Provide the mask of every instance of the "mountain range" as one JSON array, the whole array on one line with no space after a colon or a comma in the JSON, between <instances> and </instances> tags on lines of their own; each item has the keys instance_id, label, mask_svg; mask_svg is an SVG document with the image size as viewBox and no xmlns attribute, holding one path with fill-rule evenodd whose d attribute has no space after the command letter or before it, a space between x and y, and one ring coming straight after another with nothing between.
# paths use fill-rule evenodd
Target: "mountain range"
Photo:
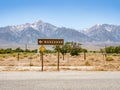
<instances>
[{"instance_id":1,"label":"mountain range","mask_svg":"<svg viewBox=\"0 0 120 90\"><path fill-rule=\"evenodd\" d=\"M73 41L83 43L101 42L120 42L120 25L101 24L97 24L92 27L85 30L77 30L64 27L58 27L49 23L46 23L42 21L38 21L33 23L28 23L20 25L12 26L0 27L0 44L14 43L19 44L37 44L38 37L39 38L62 38L66 41Z\"/></svg>"}]
</instances>

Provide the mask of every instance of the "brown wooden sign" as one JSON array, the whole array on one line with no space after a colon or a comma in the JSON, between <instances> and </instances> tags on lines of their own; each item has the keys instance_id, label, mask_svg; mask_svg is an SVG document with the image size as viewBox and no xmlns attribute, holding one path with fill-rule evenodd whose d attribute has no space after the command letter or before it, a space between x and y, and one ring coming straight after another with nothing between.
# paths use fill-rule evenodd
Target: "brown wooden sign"
<instances>
[{"instance_id":1,"label":"brown wooden sign","mask_svg":"<svg viewBox=\"0 0 120 90\"><path fill-rule=\"evenodd\" d=\"M38 39L38 45L63 45L64 43L64 39Z\"/></svg>"}]
</instances>

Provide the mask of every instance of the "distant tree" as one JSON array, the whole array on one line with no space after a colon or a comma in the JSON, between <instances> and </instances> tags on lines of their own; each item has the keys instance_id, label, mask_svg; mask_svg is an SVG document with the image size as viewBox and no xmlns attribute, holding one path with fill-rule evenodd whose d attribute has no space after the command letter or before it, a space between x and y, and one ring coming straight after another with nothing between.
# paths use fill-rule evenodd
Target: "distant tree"
<instances>
[{"instance_id":1,"label":"distant tree","mask_svg":"<svg viewBox=\"0 0 120 90\"><path fill-rule=\"evenodd\" d=\"M106 53L114 53L114 47L112 46L108 47L105 48Z\"/></svg>"},{"instance_id":2,"label":"distant tree","mask_svg":"<svg viewBox=\"0 0 120 90\"><path fill-rule=\"evenodd\" d=\"M60 49L60 51L63 56L63 61L64 59L64 55L69 51L69 47L67 45L63 45Z\"/></svg>"},{"instance_id":3,"label":"distant tree","mask_svg":"<svg viewBox=\"0 0 120 90\"><path fill-rule=\"evenodd\" d=\"M5 50L4 49L0 49L0 54L4 54L5 52Z\"/></svg>"},{"instance_id":4,"label":"distant tree","mask_svg":"<svg viewBox=\"0 0 120 90\"><path fill-rule=\"evenodd\" d=\"M82 49L80 46L81 44L80 43L72 42L66 42L63 46L59 47L59 46L54 47L54 50L58 51L58 49L63 56L63 60L64 60L64 56L66 53L70 53L70 55L74 56L75 55L79 55L80 52L87 52L87 50L86 49Z\"/></svg>"},{"instance_id":5,"label":"distant tree","mask_svg":"<svg viewBox=\"0 0 120 90\"><path fill-rule=\"evenodd\" d=\"M53 50L45 50L45 53L55 53L57 51Z\"/></svg>"},{"instance_id":6,"label":"distant tree","mask_svg":"<svg viewBox=\"0 0 120 90\"><path fill-rule=\"evenodd\" d=\"M6 49L0 49L0 54L12 53L15 52L11 49L13 48L8 48Z\"/></svg>"},{"instance_id":7,"label":"distant tree","mask_svg":"<svg viewBox=\"0 0 120 90\"><path fill-rule=\"evenodd\" d=\"M17 48L13 51L18 52L24 52L24 50L20 48Z\"/></svg>"},{"instance_id":8,"label":"distant tree","mask_svg":"<svg viewBox=\"0 0 120 90\"><path fill-rule=\"evenodd\" d=\"M82 52L88 52L87 49L82 49L81 53Z\"/></svg>"},{"instance_id":9,"label":"distant tree","mask_svg":"<svg viewBox=\"0 0 120 90\"><path fill-rule=\"evenodd\" d=\"M110 46L105 48L107 54L108 53L120 53L120 46Z\"/></svg>"},{"instance_id":10,"label":"distant tree","mask_svg":"<svg viewBox=\"0 0 120 90\"><path fill-rule=\"evenodd\" d=\"M73 57L75 55L79 55L79 53L83 52L87 52L87 50L82 48L81 49L81 44L80 43L72 42L71 45L71 49L70 53Z\"/></svg>"},{"instance_id":11,"label":"distant tree","mask_svg":"<svg viewBox=\"0 0 120 90\"><path fill-rule=\"evenodd\" d=\"M31 50L27 49L25 50L25 52L32 52ZM21 49L22 50L22 49ZM24 50L23 50L24 51ZM21 51L22 52L22 51Z\"/></svg>"},{"instance_id":12,"label":"distant tree","mask_svg":"<svg viewBox=\"0 0 120 90\"><path fill-rule=\"evenodd\" d=\"M37 49L35 49L30 52L37 53Z\"/></svg>"},{"instance_id":13,"label":"distant tree","mask_svg":"<svg viewBox=\"0 0 120 90\"><path fill-rule=\"evenodd\" d=\"M118 53L116 54L120 53L120 46L116 46L114 49L114 53Z\"/></svg>"},{"instance_id":14,"label":"distant tree","mask_svg":"<svg viewBox=\"0 0 120 90\"><path fill-rule=\"evenodd\" d=\"M79 55L79 51L80 53L79 48L72 48L70 53L72 56L77 55Z\"/></svg>"},{"instance_id":15,"label":"distant tree","mask_svg":"<svg viewBox=\"0 0 120 90\"><path fill-rule=\"evenodd\" d=\"M13 52L12 48L7 48L6 50L5 48L5 53L13 53Z\"/></svg>"},{"instance_id":16,"label":"distant tree","mask_svg":"<svg viewBox=\"0 0 120 90\"><path fill-rule=\"evenodd\" d=\"M56 51L58 51L63 55L63 59L64 61L64 57L66 53L70 52L70 42L66 42L63 46L58 46L54 47L55 52Z\"/></svg>"}]
</instances>

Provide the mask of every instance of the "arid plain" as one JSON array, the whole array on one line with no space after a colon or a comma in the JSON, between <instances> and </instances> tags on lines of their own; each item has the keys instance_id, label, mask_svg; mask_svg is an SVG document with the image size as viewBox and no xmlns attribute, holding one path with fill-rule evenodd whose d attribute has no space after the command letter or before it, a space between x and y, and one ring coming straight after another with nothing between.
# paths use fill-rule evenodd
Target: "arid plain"
<instances>
[{"instance_id":1,"label":"arid plain","mask_svg":"<svg viewBox=\"0 0 120 90\"><path fill-rule=\"evenodd\" d=\"M81 53L77 56L72 56L68 53L67 53L64 58L64 61L61 53L60 56L60 63L59 61L60 66L60 70L65 70L87 71L119 71L120 69L120 54L107 54L106 58L103 54L99 53L86 53L86 59L84 59L84 53ZM19 61L18 58L18 53L15 53L11 54L0 54L0 71L40 71L41 65L41 56L35 53L20 53L19 56ZM54 53L50 54L44 53L43 59L44 63L44 71L57 71L57 63L58 57L57 53ZM20 70L20 67L27 67L25 68L21 68Z\"/></svg>"}]
</instances>

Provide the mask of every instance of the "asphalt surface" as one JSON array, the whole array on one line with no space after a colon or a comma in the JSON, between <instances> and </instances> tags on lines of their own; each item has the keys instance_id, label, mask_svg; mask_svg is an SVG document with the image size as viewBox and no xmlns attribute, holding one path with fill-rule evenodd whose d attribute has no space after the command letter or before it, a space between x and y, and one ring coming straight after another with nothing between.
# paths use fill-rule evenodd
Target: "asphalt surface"
<instances>
[{"instance_id":1,"label":"asphalt surface","mask_svg":"<svg viewBox=\"0 0 120 90\"><path fill-rule=\"evenodd\" d=\"M72 71L66 72L62 71L60 72L0 72L0 90L120 90L120 72L109 72L111 71L105 72L86 72Z\"/></svg>"}]
</instances>

